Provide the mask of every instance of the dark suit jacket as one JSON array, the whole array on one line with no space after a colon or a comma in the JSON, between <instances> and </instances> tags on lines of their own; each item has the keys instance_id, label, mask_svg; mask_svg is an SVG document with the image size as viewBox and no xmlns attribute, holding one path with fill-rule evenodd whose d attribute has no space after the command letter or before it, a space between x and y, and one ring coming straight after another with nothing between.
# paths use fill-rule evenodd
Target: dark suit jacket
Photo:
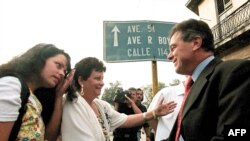
<instances>
[{"instance_id":1,"label":"dark suit jacket","mask_svg":"<svg viewBox=\"0 0 250 141\"><path fill-rule=\"evenodd\" d=\"M193 85L187 98L185 104L183 111L182 124L181 133L185 140L186 141L209 141L224 140L224 125L232 125L245 126L250 127L250 60L242 60L226 61L224 62L216 58L210 62L206 68L202 71L200 75ZM175 124L167 141L174 141L175 137L176 129L176 122Z\"/></svg>"}]
</instances>

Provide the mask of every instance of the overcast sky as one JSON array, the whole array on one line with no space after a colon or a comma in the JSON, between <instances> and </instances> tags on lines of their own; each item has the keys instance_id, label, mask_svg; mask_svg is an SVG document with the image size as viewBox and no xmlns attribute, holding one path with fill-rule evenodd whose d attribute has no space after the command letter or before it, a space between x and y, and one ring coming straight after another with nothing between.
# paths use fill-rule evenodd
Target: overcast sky
<instances>
[{"instance_id":1,"label":"overcast sky","mask_svg":"<svg viewBox=\"0 0 250 141\"><path fill-rule=\"evenodd\" d=\"M169 22L179 22L191 18L197 18L195 14L185 7L187 0L92 0L88 1L84 0L0 0L0 64L5 63L13 57L20 54L30 48L39 43L51 43L63 49L71 55L73 65L82 58L89 56L93 56L103 60L103 21L126 21L147 20ZM110 82L120 81L124 88L132 87L141 87L152 83L152 70L150 61L144 62L109 63L104 62L107 67L107 70L105 74L105 86L108 87ZM169 62L157 62L158 68L158 79L159 81L167 84L176 78L179 79L183 79L182 76L175 74L173 64Z\"/></svg>"}]
</instances>

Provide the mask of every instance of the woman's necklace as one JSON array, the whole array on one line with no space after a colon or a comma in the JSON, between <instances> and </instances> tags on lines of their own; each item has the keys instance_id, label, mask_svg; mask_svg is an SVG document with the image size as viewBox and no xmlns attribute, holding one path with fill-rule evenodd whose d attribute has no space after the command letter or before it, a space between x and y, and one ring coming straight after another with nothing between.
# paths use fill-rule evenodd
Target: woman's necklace
<instances>
[{"instance_id":1,"label":"woman's necklace","mask_svg":"<svg viewBox=\"0 0 250 141\"><path fill-rule=\"evenodd\" d=\"M98 120L103 131L104 137L105 135L105 140L108 141L110 141L110 139L108 131L106 127L105 126L104 120L99 110L99 109L95 103L93 103L93 105L94 107L91 108L94 108L95 106L95 111L94 109L93 109L96 114Z\"/></svg>"}]
</instances>

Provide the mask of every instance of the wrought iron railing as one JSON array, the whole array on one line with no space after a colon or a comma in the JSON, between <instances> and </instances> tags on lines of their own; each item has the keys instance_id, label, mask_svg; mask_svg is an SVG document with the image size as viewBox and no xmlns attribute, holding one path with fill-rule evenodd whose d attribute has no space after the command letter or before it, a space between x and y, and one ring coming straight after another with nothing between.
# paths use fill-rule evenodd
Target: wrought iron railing
<instances>
[{"instance_id":1,"label":"wrought iron railing","mask_svg":"<svg viewBox=\"0 0 250 141\"><path fill-rule=\"evenodd\" d=\"M248 2L240 7L223 20L213 27L212 26L212 31L214 38L214 40L215 44L216 44L224 39L240 30L243 27L250 24L250 1L248 1Z\"/></svg>"}]
</instances>

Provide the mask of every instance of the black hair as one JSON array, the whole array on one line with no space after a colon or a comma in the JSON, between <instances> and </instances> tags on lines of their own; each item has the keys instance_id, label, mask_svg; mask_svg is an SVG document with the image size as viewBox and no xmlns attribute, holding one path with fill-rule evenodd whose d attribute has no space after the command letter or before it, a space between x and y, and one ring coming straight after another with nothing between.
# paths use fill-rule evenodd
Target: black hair
<instances>
[{"instance_id":1,"label":"black hair","mask_svg":"<svg viewBox=\"0 0 250 141\"><path fill-rule=\"evenodd\" d=\"M20 56L17 56L8 62L0 66L0 75L3 75L7 73L13 73L21 77L26 83L31 80L40 81L41 77L41 72L45 65L47 59L54 56L61 54L65 56L67 60L67 67L66 72L70 72L71 68L71 64L70 63L71 59L69 55L62 50L56 47L55 45L51 44L40 43L31 48L24 53ZM39 100L43 107L42 115L45 125L48 123L52 115L53 109L54 111L55 91L55 87L53 88L37 88L34 93Z\"/></svg>"},{"instance_id":2,"label":"black hair","mask_svg":"<svg viewBox=\"0 0 250 141\"><path fill-rule=\"evenodd\" d=\"M185 21L184 21L175 25L171 30L170 35L170 39L173 35L173 34L179 31L181 32L182 36L181 36L184 41L190 41L194 39L197 35L201 37L202 39L202 43L201 47L206 51L209 51L214 52L214 40L212 32L207 23L204 22L200 20L190 19Z\"/></svg>"},{"instance_id":3,"label":"black hair","mask_svg":"<svg viewBox=\"0 0 250 141\"><path fill-rule=\"evenodd\" d=\"M70 56L66 53L63 50L59 49L52 44L48 44L40 43L42 44L38 44L31 48L23 54L21 56L17 56L7 63L1 65L0 68L0 74L8 73L11 72L17 74L22 77L25 81L28 81L35 78L40 80L41 74L40 74L42 70L45 65L47 59L54 56L59 54L63 54L67 59L67 71L68 73L71 69L70 61Z\"/></svg>"},{"instance_id":4,"label":"black hair","mask_svg":"<svg viewBox=\"0 0 250 141\"><path fill-rule=\"evenodd\" d=\"M77 63L76 63L75 67L75 71L72 85L71 88L72 86L75 90L76 91L81 89L81 87L79 83L78 82L78 78L81 76L83 80L87 80L90 76L92 72L92 71L105 72L106 70L106 68L102 61L101 61L94 57L88 57L84 58ZM71 101L75 98L77 97L75 93L76 92L70 92L68 93L67 98L68 99Z\"/></svg>"}]
</instances>

